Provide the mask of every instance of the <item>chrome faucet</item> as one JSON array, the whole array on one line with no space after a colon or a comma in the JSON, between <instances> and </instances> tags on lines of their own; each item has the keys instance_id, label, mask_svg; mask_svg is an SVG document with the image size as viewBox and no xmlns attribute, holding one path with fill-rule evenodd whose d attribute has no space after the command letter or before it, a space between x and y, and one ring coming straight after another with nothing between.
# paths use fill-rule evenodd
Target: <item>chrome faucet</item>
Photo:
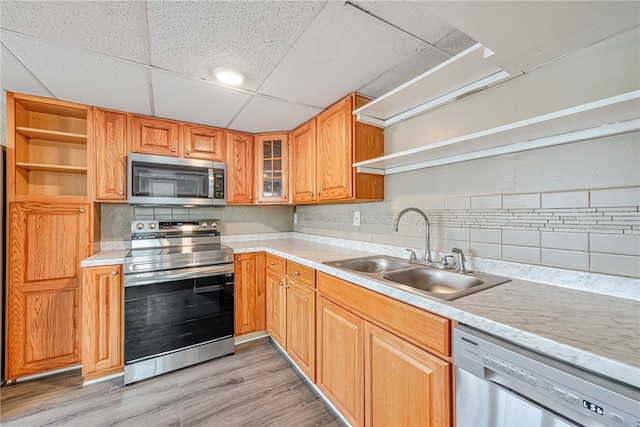
<instances>
[{"instance_id":1,"label":"chrome faucet","mask_svg":"<svg viewBox=\"0 0 640 427\"><path fill-rule=\"evenodd\" d=\"M424 256L424 261L432 262L430 250L430 244L429 233L430 225L429 221L425 212L416 208L410 207L402 210L397 216L394 222L393 231L398 232L398 224L400 219L405 213L409 211L413 211L419 213L424 218L426 230L425 232L426 236L426 248Z\"/></svg>"}]
</instances>

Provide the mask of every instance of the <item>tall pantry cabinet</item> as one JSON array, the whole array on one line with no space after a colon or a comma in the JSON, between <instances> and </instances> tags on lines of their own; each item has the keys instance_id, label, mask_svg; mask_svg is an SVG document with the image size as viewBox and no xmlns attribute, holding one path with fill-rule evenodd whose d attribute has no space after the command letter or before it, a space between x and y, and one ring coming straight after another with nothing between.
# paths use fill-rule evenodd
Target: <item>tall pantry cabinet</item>
<instances>
[{"instance_id":1,"label":"tall pantry cabinet","mask_svg":"<svg viewBox=\"0 0 640 427\"><path fill-rule=\"evenodd\" d=\"M81 363L80 320L80 302L81 260L89 256L92 239L92 207L87 182L93 182L92 169L93 159L91 129L92 108L84 105L7 92L7 231L5 379L9 380Z\"/></svg>"}]
</instances>

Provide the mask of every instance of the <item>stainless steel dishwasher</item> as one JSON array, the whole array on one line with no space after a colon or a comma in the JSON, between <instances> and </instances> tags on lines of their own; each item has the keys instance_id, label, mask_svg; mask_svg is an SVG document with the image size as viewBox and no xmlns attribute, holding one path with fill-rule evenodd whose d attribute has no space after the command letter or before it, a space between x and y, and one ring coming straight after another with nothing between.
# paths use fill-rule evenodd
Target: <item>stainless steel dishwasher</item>
<instances>
[{"instance_id":1,"label":"stainless steel dishwasher","mask_svg":"<svg viewBox=\"0 0 640 427\"><path fill-rule=\"evenodd\" d=\"M464 325L459 325L454 330L454 360L456 379L456 421L458 427L506 427L609 426L640 427L640 389L589 372L529 350Z\"/></svg>"}]
</instances>

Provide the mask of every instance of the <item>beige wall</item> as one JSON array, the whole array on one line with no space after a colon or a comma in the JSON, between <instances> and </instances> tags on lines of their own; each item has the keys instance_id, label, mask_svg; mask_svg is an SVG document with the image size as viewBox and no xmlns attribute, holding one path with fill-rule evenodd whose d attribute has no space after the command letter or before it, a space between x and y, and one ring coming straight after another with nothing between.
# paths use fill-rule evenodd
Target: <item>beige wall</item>
<instances>
[{"instance_id":1,"label":"beige wall","mask_svg":"<svg viewBox=\"0 0 640 427\"><path fill-rule=\"evenodd\" d=\"M627 134L385 176L385 202L310 207L298 207L298 221L293 231L407 247L424 250L425 231L422 219L413 213L403 217L397 234L391 231L394 218L404 207L415 206L426 211L430 219L432 249L449 253L452 246L459 246L472 256L636 277L640 276L640 132ZM385 153L388 154L577 105L640 88L640 28L569 56L523 76L385 129ZM353 227L353 211L361 211L361 226Z\"/></svg>"},{"instance_id":2,"label":"beige wall","mask_svg":"<svg viewBox=\"0 0 640 427\"><path fill-rule=\"evenodd\" d=\"M230 206L222 208L181 208L153 207L132 207L121 204L101 204L101 241L106 242L129 241L131 236L130 226L133 219L172 219L176 220L197 219L220 219L222 224L221 235L256 234L292 231L293 208L288 206Z\"/></svg>"}]
</instances>

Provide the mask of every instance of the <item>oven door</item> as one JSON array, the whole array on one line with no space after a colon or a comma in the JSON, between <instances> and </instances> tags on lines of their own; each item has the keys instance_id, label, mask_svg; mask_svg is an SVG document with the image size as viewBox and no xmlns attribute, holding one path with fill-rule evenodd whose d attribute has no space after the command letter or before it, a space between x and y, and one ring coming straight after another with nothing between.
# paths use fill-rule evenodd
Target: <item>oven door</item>
<instances>
[{"instance_id":1,"label":"oven door","mask_svg":"<svg viewBox=\"0 0 640 427\"><path fill-rule=\"evenodd\" d=\"M157 272L155 280L129 280L125 275L125 360L126 364L233 336L234 330L234 276L232 263L221 266L199 268L197 273L181 271Z\"/></svg>"}]
</instances>

